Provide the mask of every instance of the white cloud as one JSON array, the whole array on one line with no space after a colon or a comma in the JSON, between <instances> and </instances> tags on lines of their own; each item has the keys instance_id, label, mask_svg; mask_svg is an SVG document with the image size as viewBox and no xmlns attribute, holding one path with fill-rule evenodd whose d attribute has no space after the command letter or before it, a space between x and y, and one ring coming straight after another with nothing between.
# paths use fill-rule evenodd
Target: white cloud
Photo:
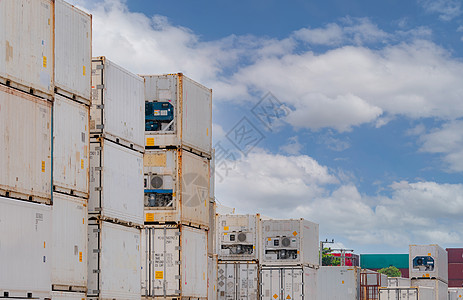
<instances>
[{"instance_id":1,"label":"white cloud","mask_svg":"<svg viewBox=\"0 0 463 300\"><path fill-rule=\"evenodd\" d=\"M439 14L439 18L445 21L449 21L461 15L462 14L461 5L461 1L457 0L417 0L428 12L435 13Z\"/></svg>"},{"instance_id":2,"label":"white cloud","mask_svg":"<svg viewBox=\"0 0 463 300\"><path fill-rule=\"evenodd\" d=\"M288 154L293 155L298 155L302 154L300 153L303 148L303 146L304 145L300 144L298 136L289 137L286 143L280 147L280 149Z\"/></svg>"}]
</instances>

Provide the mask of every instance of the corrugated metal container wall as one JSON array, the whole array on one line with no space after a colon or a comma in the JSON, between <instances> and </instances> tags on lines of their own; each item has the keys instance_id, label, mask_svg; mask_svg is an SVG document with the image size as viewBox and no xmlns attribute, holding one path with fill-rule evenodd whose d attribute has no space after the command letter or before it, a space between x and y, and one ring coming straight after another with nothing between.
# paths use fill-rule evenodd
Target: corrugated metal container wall
<instances>
[{"instance_id":1,"label":"corrugated metal container wall","mask_svg":"<svg viewBox=\"0 0 463 300\"><path fill-rule=\"evenodd\" d=\"M34 94L51 99L54 91L53 83L54 61L53 53L54 7L54 1L50 0L31 1L29 0L9 0L5 1L0 1L0 39L0 82L5 83L9 80L11 86L15 87L28 92L33 88Z\"/></svg>"},{"instance_id":2,"label":"corrugated metal container wall","mask_svg":"<svg viewBox=\"0 0 463 300\"><path fill-rule=\"evenodd\" d=\"M90 132L93 134L102 134L107 138L117 142L141 152L144 152L144 121L145 117L144 110L144 79L134 74L133 74L112 62L104 57L93 58L92 65L92 102L90 114Z\"/></svg>"},{"instance_id":3,"label":"corrugated metal container wall","mask_svg":"<svg viewBox=\"0 0 463 300\"><path fill-rule=\"evenodd\" d=\"M258 242L260 223L260 214L255 215L218 215L217 236L218 247L217 251L220 260L258 260L259 256L259 247Z\"/></svg>"},{"instance_id":4,"label":"corrugated metal container wall","mask_svg":"<svg viewBox=\"0 0 463 300\"><path fill-rule=\"evenodd\" d=\"M409 260L410 278L434 278L439 279L445 282L448 282L448 264L447 251L439 246L434 244L435 245L409 245L409 251L410 255Z\"/></svg>"},{"instance_id":5,"label":"corrugated metal container wall","mask_svg":"<svg viewBox=\"0 0 463 300\"><path fill-rule=\"evenodd\" d=\"M51 124L52 112L51 103L13 89L0 85L0 130L2 134L0 138L0 185L0 193L4 195L8 191L10 197L27 199L39 202L50 203L51 197Z\"/></svg>"},{"instance_id":6,"label":"corrugated metal container wall","mask_svg":"<svg viewBox=\"0 0 463 300\"><path fill-rule=\"evenodd\" d=\"M90 220L88 231L89 236L88 245L88 299L130 299L139 300L141 296L140 291L140 230L132 227L125 226L103 221L99 222Z\"/></svg>"},{"instance_id":7,"label":"corrugated metal container wall","mask_svg":"<svg viewBox=\"0 0 463 300\"><path fill-rule=\"evenodd\" d=\"M463 298L463 288L449 288L448 290L450 295L450 291L451 292L455 295L455 299L459 299Z\"/></svg>"},{"instance_id":8,"label":"corrugated metal container wall","mask_svg":"<svg viewBox=\"0 0 463 300\"><path fill-rule=\"evenodd\" d=\"M220 261L218 264L218 279L217 299L222 300L234 300L238 299L243 300L251 300L259 298L259 266L256 262L248 261L250 262L240 261Z\"/></svg>"},{"instance_id":9,"label":"corrugated metal container wall","mask_svg":"<svg viewBox=\"0 0 463 300\"><path fill-rule=\"evenodd\" d=\"M210 300L217 300L218 274L218 262L217 255L211 255L213 256L208 256L208 295L207 299Z\"/></svg>"},{"instance_id":10,"label":"corrugated metal container wall","mask_svg":"<svg viewBox=\"0 0 463 300\"><path fill-rule=\"evenodd\" d=\"M145 188L145 222L175 222L190 225L205 227L209 227L209 160L187 151L181 150L167 149L169 150L148 150L144 156Z\"/></svg>"},{"instance_id":11,"label":"corrugated metal container wall","mask_svg":"<svg viewBox=\"0 0 463 300\"><path fill-rule=\"evenodd\" d=\"M261 243L259 246L260 250L260 263L263 265L284 265L307 264L313 266L319 266L319 225L303 219L291 220L261 220Z\"/></svg>"},{"instance_id":12,"label":"corrugated metal container wall","mask_svg":"<svg viewBox=\"0 0 463 300\"><path fill-rule=\"evenodd\" d=\"M146 133L146 147L153 147L178 146L193 150L210 157L212 149L212 91L180 73L179 74L157 75L149 75L141 76L145 78L145 87L146 113L147 123L145 127ZM149 104L152 102L158 102L160 106L153 104ZM160 105L165 104L165 109Z\"/></svg>"},{"instance_id":13,"label":"corrugated metal container wall","mask_svg":"<svg viewBox=\"0 0 463 300\"><path fill-rule=\"evenodd\" d=\"M57 92L86 104L90 104L91 91L92 29L92 16L82 11L62 0L55 0L55 85Z\"/></svg>"},{"instance_id":14,"label":"corrugated metal container wall","mask_svg":"<svg viewBox=\"0 0 463 300\"><path fill-rule=\"evenodd\" d=\"M89 110L88 106L83 105L59 95L55 95L55 100L53 106L53 182L54 190L73 195L88 198L89 164L89 130L88 126L89 116Z\"/></svg>"},{"instance_id":15,"label":"corrugated metal container wall","mask_svg":"<svg viewBox=\"0 0 463 300\"><path fill-rule=\"evenodd\" d=\"M411 281L409 278L395 277L390 277L386 280L388 280L388 287L410 287L411 285Z\"/></svg>"},{"instance_id":16,"label":"corrugated metal container wall","mask_svg":"<svg viewBox=\"0 0 463 300\"><path fill-rule=\"evenodd\" d=\"M318 295L319 299L342 300L359 300L360 276L360 270L358 267L338 266L330 267L332 266L323 266L318 269Z\"/></svg>"},{"instance_id":17,"label":"corrugated metal container wall","mask_svg":"<svg viewBox=\"0 0 463 300\"><path fill-rule=\"evenodd\" d=\"M411 286L414 287L428 287L434 289L435 293L435 298L433 299L438 300L447 299L448 295L448 287L447 283L445 283L439 280L431 279L412 279L411 282Z\"/></svg>"},{"instance_id":18,"label":"corrugated metal container wall","mask_svg":"<svg viewBox=\"0 0 463 300\"><path fill-rule=\"evenodd\" d=\"M210 194L210 198L215 201L215 149L212 149L212 153L210 163L210 191L209 189Z\"/></svg>"},{"instance_id":19,"label":"corrugated metal container wall","mask_svg":"<svg viewBox=\"0 0 463 300\"><path fill-rule=\"evenodd\" d=\"M99 139L99 141L91 141L90 146L90 182L89 215L100 214L105 219L118 219L119 221L141 225L143 224L143 177L142 154L112 142L105 139Z\"/></svg>"},{"instance_id":20,"label":"corrugated metal container wall","mask_svg":"<svg viewBox=\"0 0 463 300\"><path fill-rule=\"evenodd\" d=\"M450 279L448 285L449 287L453 287L458 288L463 287L463 279L456 279L458 280Z\"/></svg>"},{"instance_id":21,"label":"corrugated metal container wall","mask_svg":"<svg viewBox=\"0 0 463 300\"><path fill-rule=\"evenodd\" d=\"M463 263L463 248L447 248L446 250L448 254L448 263Z\"/></svg>"},{"instance_id":22,"label":"corrugated metal container wall","mask_svg":"<svg viewBox=\"0 0 463 300\"><path fill-rule=\"evenodd\" d=\"M360 267L363 269L369 269L373 270L377 269L386 268L390 266L394 266L400 269L409 269L409 254L360 254Z\"/></svg>"},{"instance_id":23,"label":"corrugated metal container wall","mask_svg":"<svg viewBox=\"0 0 463 300\"><path fill-rule=\"evenodd\" d=\"M379 291L379 300L435 300L435 292L432 288L420 287L413 287L409 288L401 287L397 287L395 288L381 288ZM443 300L448 299L444 298Z\"/></svg>"},{"instance_id":24,"label":"corrugated metal container wall","mask_svg":"<svg viewBox=\"0 0 463 300\"><path fill-rule=\"evenodd\" d=\"M141 250L145 253L145 258L142 264L142 295L152 297L186 297L202 299L206 299L208 294L207 279L208 270L207 253L207 235L206 231L186 226L165 225L165 226L144 227L143 231L142 238L147 240L141 243L148 248Z\"/></svg>"},{"instance_id":25,"label":"corrugated metal container wall","mask_svg":"<svg viewBox=\"0 0 463 300\"><path fill-rule=\"evenodd\" d=\"M455 280L456 279L463 279L463 263L449 263L448 266L448 272L449 280L451 279Z\"/></svg>"},{"instance_id":26,"label":"corrugated metal container wall","mask_svg":"<svg viewBox=\"0 0 463 300\"><path fill-rule=\"evenodd\" d=\"M261 295L260 299L265 300L281 300L285 299L304 300L329 299L327 298L318 298L317 284L318 280L318 270L306 267L285 267L279 268L277 267L261 268Z\"/></svg>"},{"instance_id":27,"label":"corrugated metal container wall","mask_svg":"<svg viewBox=\"0 0 463 300\"><path fill-rule=\"evenodd\" d=\"M83 300L87 299L85 293L67 292L61 292L53 291L51 294L52 297L50 298L53 300Z\"/></svg>"},{"instance_id":28,"label":"corrugated metal container wall","mask_svg":"<svg viewBox=\"0 0 463 300\"><path fill-rule=\"evenodd\" d=\"M216 221L217 223L216 214L216 203L215 203L212 198L209 203L209 220L208 241L208 255L216 255L217 253L216 241L217 243L216 236L216 230L217 226Z\"/></svg>"},{"instance_id":29,"label":"corrugated metal container wall","mask_svg":"<svg viewBox=\"0 0 463 300\"><path fill-rule=\"evenodd\" d=\"M52 286L54 290L69 290L68 287L73 287L74 291L78 291L85 292L87 284L87 242L88 238L87 229L87 200L58 193L53 193L53 219L52 270Z\"/></svg>"},{"instance_id":30,"label":"corrugated metal container wall","mask_svg":"<svg viewBox=\"0 0 463 300\"><path fill-rule=\"evenodd\" d=\"M21 297L28 298L49 296L51 284L51 265L52 215L52 207L44 205L0 197L0 264L1 268L0 277L0 293L3 297L6 293L11 297ZM31 297L27 297L28 293L32 293Z\"/></svg>"}]
</instances>

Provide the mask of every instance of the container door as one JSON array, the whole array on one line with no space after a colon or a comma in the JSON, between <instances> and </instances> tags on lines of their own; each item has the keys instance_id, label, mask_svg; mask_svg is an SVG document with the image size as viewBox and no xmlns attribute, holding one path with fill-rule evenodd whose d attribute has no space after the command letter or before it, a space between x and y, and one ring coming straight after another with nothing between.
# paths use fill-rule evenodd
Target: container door
<instances>
[{"instance_id":1,"label":"container door","mask_svg":"<svg viewBox=\"0 0 463 300\"><path fill-rule=\"evenodd\" d=\"M258 276L257 268L257 264L253 263L240 263L236 265L238 274L237 278L238 280L237 284L238 290L238 295L240 300L248 300L257 299L258 293L258 281L257 274Z\"/></svg>"},{"instance_id":2,"label":"container door","mask_svg":"<svg viewBox=\"0 0 463 300\"><path fill-rule=\"evenodd\" d=\"M263 269L261 277L262 279L262 285L261 300L282 300L282 293L281 268L274 268L272 269Z\"/></svg>"},{"instance_id":3,"label":"container door","mask_svg":"<svg viewBox=\"0 0 463 300\"><path fill-rule=\"evenodd\" d=\"M102 205L101 201L102 195L102 152L102 143L98 142L90 142L89 161L90 166L89 177L89 189L88 214L96 213L100 213Z\"/></svg>"},{"instance_id":4,"label":"container door","mask_svg":"<svg viewBox=\"0 0 463 300\"><path fill-rule=\"evenodd\" d=\"M297 269L293 268L285 268L282 272L283 278L282 276L283 284L283 292L282 299L290 300L294 299L295 300L304 300L303 281L303 273L302 269L298 268Z\"/></svg>"},{"instance_id":5,"label":"container door","mask_svg":"<svg viewBox=\"0 0 463 300\"><path fill-rule=\"evenodd\" d=\"M100 226L96 223L89 223L88 230L88 282L87 280L88 295L97 296L99 293L99 288L100 270L99 266L100 250L100 242L99 244L100 236Z\"/></svg>"},{"instance_id":6,"label":"container door","mask_svg":"<svg viewBox=\"0 0 463 300\"><path fill-rule=\"evenodd\" d=\"M163 227L154 229L154 236L152 236L152 242L150 250L150 264L151 266L150 273L152 285L151 286L153 296L178 296L180 293L180 235L178 228Z\"/></svg>"},{"instance_id":7,"label":"container door","mask_svg":"<svg viewBox=\"0 0 463 300\"><path fill-rule=\"evenodd\" d=\"M236 277L235 264L230 262L231 263L220 263L218 269L218 300L233 300L237 299L236 296Z\"/></svg>"},{"instance_id":8,"label":"container door","mask_svg":"<svg viewBox=\"0 0 463 300\"><path fill-rule=\"evenodd\" d=\"M182 283L181 287L182 291L182 297L199 298L207 298L207 232L204 230L196 229L182 225L181 240L181 267Z\"/></svg>"},{"instance_id":9,"label":"container door","mask_svg":"<svg viewBox=\"0 0 463 300\"><path fill-rule=\"evenodd\" d=\"M150 296L150 278L149 274L150 268L150 257L149 253L150 249L149 245L150 241L150 236L154 233L154 229L148 227L141 230L141 239L140 243L141 251L140 256L141 254L141 295L146 297Z\"/></svg>"}]
</instances>

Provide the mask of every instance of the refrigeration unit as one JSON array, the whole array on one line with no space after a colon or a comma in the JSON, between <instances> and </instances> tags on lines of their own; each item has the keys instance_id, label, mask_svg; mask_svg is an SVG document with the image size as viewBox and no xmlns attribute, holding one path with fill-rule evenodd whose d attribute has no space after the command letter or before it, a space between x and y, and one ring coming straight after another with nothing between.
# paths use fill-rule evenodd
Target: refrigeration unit
<instances>
[{"instance_id":1,"label":"refrigeration unit","mask_svg":"<svg viewBox=\"0 0 463 300\"><path fill-rule=\"evenodd\" d=\"M409 245L409 268L410 278L415 279L438 279L448 284L448 259L446 250L437 245Z\"/></svg>"}]
</instances>

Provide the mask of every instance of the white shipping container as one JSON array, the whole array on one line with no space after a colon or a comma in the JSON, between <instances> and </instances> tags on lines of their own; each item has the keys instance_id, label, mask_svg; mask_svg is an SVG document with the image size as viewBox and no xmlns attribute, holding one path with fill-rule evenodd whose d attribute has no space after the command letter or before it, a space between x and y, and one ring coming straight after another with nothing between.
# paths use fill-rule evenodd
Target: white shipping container
<instances>
[{"instance_id":1,"label":"white shipping container","mask_svg":"<svg viewBox=\"0 0 463 300\"><path fill-rule=\"evenodd\" d=\"M379 288L379 300L435 300L435 293L432 288L420 287L393 287L389 288ZM441 300L445 300L445 298Z\"/></svg>"},{"instance_id":2,"label":"white shipping container","mask_svg":"<svg viewBox=\"0 0 463 300\"><path fill-rule=\"evenodd\" d=\"M318 270L307 267L263 267L261 270L261 300L282 300L287 299L302 300L330 299L328 298L318 298L317 293Z\"/></svg>"},{"instance_id":3,"label":"white shipping container","mask_svg":"<svg viewBox=\"0 0 463 300\"><path fill-rule=\"evenodd\" d=\"M260 263L263 265L285 265L306 264L312 266L319 266L319 225L315 223L302 219L291 219L289 220L261 220L261 228Z\"/></svg>"},{"instance_id":4,"label":"white shipping container","mask_svg":"<svg viewBox=\"0 0 463 300\"><path fill-rule=\"evenodd\" d=\"M218 288L217 299L222 300L248 300L259 299L259 265L254 261L244 262L246 261L219 261L218 266L217 278Z\"/></svg>"},{"instance_id":5,"label":"white shipping container","mask_svg":"<svg viewBox=\"0 0 463 300\"><path fill-rule=\"evenodd\" d=\"M219 260L258 260L259 256L259 251L258 242L260 223L260 214L255 215L218 215L217 235L218 247Z\"/></svg>"},{"instance_id":6,"label":"white shipping container","mask_svg":"<svg viewBox=\"0 0 463 300\"><path fill-rule=\"evenodd\" d=\"M32 91L35 95L51 99L54 91L53 83L54 79L53 75L54 69L53 65L54 61L53 52L54 32L54 1L50 0L5 0L0 2L0 42L0 82L22 90L28 92Z\"/></svg>"},{"instance_id":7,"label":"white shipping container","mask_svg":"<svg viewBox=\"0 0 463 300\"><path fill-rule=\"evenodd\" d=\"M83 300L87 299L85 293L69 292L63 292L53 291L51 294L51 300Z\"/></svg>"},{"instance_id":8,"label":"white shipping container","mask_svg":"<svg viewBox=\"0 0 463 300\"><path fill-rule=\"evenodd\" d=\"M463 297L463 288L448 288L449 296L449 300L455 300L462 299Z\"/></svg>"},{"instance_id":9,"label":"white shipping container","mask_svg":"<svg viewBox=\"0 0 463 300\"><path fill-rule=\"evenodd\" d=\"M210 188L209 193L210 191L210 195L209 197L215 201L215 149L212 149L212 153L210 163Z\"/></svg>"},{"instance_id":10,"label":"white shipping container","mask_svg":"<svg viewBox=\"0 0 463 300\"><path fill-rule=\"evenodd\" d=\"M57 191L81 197L88 198L89 164L89 129L88 125L89 119L89 107L56 94L53 106L53 182L54 190Z\"/></svg>"},{"instance_id":11,"label":"white shipping container","mask_svg":"<svg viewBox=\"0 0 463 300\"><path fill-rule=\"evenodd\" d=\"M92 16L80 10L68 3L62 0L55 0L55 85L57 92L81 102L89 105L91 96L91 79L92 43Z\"/></svg>"},{"instance_id":12,"label":"white shipping container","mask_svg":"<svg viewBox=\"0 0 463 300\"><path fill-rule=\"evenodd\" d=\"M319 299L342 300L358 300L360 296L360 268L349 266L323 266L318 269L318 295Z\"/></svg>"},{"instance_id":13,"label":"white shipping container","mask_svg":"<svg viewBox=\"0 0 463 300\"><path fill-rule=\"evenodd\" d=\"M106 138L141 152L144 152L144 120L145 116L144 91L144 79L122 68L104 57L93 58L92 65L92 101L90 115L90 132L93 134L102 135Z\"/></svg>"},{"instance_id":14,"label":"white shipping container","mask_svg":"<svg viewBox=\"0 0 463 300\"><path fill-rule=\"evenodd\" d=\"M203 227L207 228L209 224L209 160L205 158L184 150L169 149L159 150L149 150L144 154L145 190L145 222L173 222Z\"/></svg>"},{"instance_id":15,"label":"white shipping container","mask_svg":"<svg viewBox=\"0 0 463 300\"><path fill-rule=\"evenodd\" d=\"M91 215L99 214L104 219L113 220L140 225L143 225L143 159L142 154L105 139L100 138L96 141L92 140L90 143L90 184L89 213Z\"/></svg>"},{"instance_id":16,"label":"white shipping container","mask_svg":"<svg viewBox=\"0 0 463 300\"><path fill-rule=\"evenodd\" d=\"M411 285L411 281L409 278L395 277L389 277L388 280L388 287L410 287Z\"/></svg>"},{"instance_id":17,"label":"white shipping container","mask_svg":"<svg viewBox=\"0 0 463 300\"><path fill-rule=\"evenodd\" d=\"M409 245L409 274L410 278L432 278L439 279L445 282L448 282L448 260L447 251L441 247L437 245Z\"/></svg>"},{"instance_id":18,"label":"white shipping container","mask_svg":"<svg viewBox=\"0 0 463 300\"><path fill-rule=\"evenodd\" d=\"M160 75L144 75L145 81L146 121L146 147L158 147L175 146L196 151L203 155L210 157L212 148L212 91L180 73L176 74Z\"/></svg>"},{"instance_id":19,"label":"white shipping container","mask_svg":"<svg viewBox=\"0 0 463 300\"><path fill-rule=\"evenodd\" d=\"M51 103L25 93L0 85L0 130L2 134L0 138L0 194L15 198L21 198L38 202L50 203L51 197L51 126L52 110ZM3 3L11 1L1 1L0 6Z\"/></svg>"},{"instance_id":20,"label":"white shipping container","mask_svg":"<svg viewBox=\"0 0 463 300\"><path fill-rule=\"evenodd\" d=\"M89 236L88 243L88 299L130 299L139 300L141 296L140 291L140 229L121 225L103 221L99 222L90 220L88 231Z\"/></svg>"},{"instance_id":21,"label":"white shipping container","mask_svg":"<svg viewBox=\"0 0 463 300\"><path fill-rule=\"evenodd\" d=\"M87 218L87 200L58 193L53 193L53 230L52 259L52 288L53 290L86 292L87 280L87 244L88 238L87 229L88 225Z\"/></svg>"},{"instance_id":22,"label":"white shipping container","mask_svg":"<svg viewBox=\"0 0 463 300\"><path fill-rule=\"evenodd\" d=\"M141 243L146 248L142 249L144 256L142 263L142 295L146 297L180 297L200 299L206 299L208 292L207 280L208 276L207 237L206 231L186 226L166 225L160 226L144 227L142 235L142 239L146 239Z\"/></svg>"},{"instance_id":23,"label":"white shipping container","mask_svg":"<svg viewBox=\"0 0 463 300\"><path fill-rule=\"evenodd\" d=\"M52 229L52 207L46 205L0 197L0 264L1 268L0 275L0 295L8 297L22 297L26 298L39 297L49 297L51 286L51 261Z\"/></svg>"},{"instance_id":24,"label":"white shipping container","mask_svg":"<svg viewBox=\"0 0 463 300\"><path fill-rule=\"evenodd\" d=\"M448 297L448 284L439 280L433 279L412 279L411 282L411 286L414 287L428 287L434 289L435 293L435 300L440 300L449 298Z\"/></svg>"},{"instance_id":25,"label":"white shipping container","mask_svg":"<svg viewBox=\"0 0 463 300\"><path fill-rule=\"evenodd\" d=\"M210 199L209 204L209 219L208 240L208 255L216 255L217 253L216 248L216 241L217 243L216 235L217 235L216 231L217 225L216 206L216 202L212 199Z\"/></svg>"},{"instance_id":26,"label":"white shipping container","mask_svg":"<svg viewBox=\"0 0 463 300\"><path fill-rule=\"evenodd\" d=\"M217 300L218 275L218 262L217 255L208 256L208 295L207 299L210 300Z\"/></svg>"}]
</instances>

